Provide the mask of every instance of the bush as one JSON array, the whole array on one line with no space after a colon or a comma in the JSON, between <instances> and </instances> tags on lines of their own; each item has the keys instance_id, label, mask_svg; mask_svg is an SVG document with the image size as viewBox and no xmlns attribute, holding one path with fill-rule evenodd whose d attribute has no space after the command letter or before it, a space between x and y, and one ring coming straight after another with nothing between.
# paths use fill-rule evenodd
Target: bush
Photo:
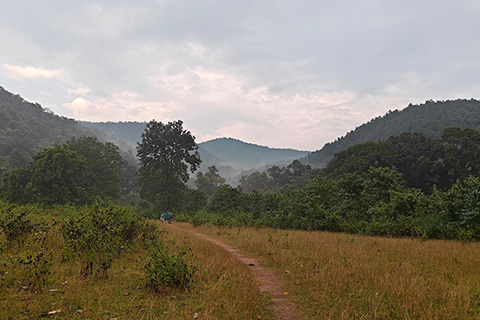
<instances>
[{"instance_id":1,"label":"bush","mask_svg":"<svg viewBox=\"0 0 480 320\"><path fill-rule=\"evenodd\" d=\"M189 248L185 247L181 249L175 254L169 254L161 242L158 242L156 245L151 247L151 252L145 261L146 281L146 285L156 291L168 289L174 287L181 287L185 288L192 282L195 269L195 267L185 261L185 256L189 250Z\"/></svg>"},{"instance_id":2,"label":"bush","mask_svg":"<svg viewBox=\"0 0 480 320\"><path fill-rule=\"evenodd\" d=\"M0 226L2 230L5 234L8 241L12 241L16 239L20 236L24 234L31 233L34 227L31 221L27 216L27 212L24 208L13 205L2 203L0 201Z\"/></svg>"},{"instance_id":3,"label":"bush","mask_svg":"<svg viewBox=\"0 0 480 320\"><path fill-rule=\"evenodd\" d=\"M68 259L74 253L83 260L82 273L86 275L94 274L100 274L105 276L113 261L118 255L130 245L141 229L138 222L138 217L129 209L113 206L102 208L97 205L92 208L88 208L76 217L66 220L61 229L66 245L63 251L64 258Z\"/></svg>"}]
</instances>

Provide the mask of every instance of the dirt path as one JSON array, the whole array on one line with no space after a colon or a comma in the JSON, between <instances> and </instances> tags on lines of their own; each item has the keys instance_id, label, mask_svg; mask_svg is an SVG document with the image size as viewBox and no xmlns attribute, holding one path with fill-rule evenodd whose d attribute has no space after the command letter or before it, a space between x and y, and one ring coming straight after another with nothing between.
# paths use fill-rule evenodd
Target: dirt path
<instances>
[{"instance_id":1,"label":"dirt path","mask_svg":"<svg viewBox=\"0 0 480 320\"><path fill-rule=\"evenodd\" d=\"M229 252L239 260L249 266L255 278L260 284L259 288L262 293L266 293L270 295L273 303L270 307L275 314L277 319L282 320L300 319L297 308L286 293L285 284L276 276L272 270L260 266L258 262L254 259L246 256L238 250L213 237L207 235L182 228L176 224L168 225L169 228L176 228L189 233L196 237L210 242L215 245L220 247Z\"/></svg>"}]
</instances>

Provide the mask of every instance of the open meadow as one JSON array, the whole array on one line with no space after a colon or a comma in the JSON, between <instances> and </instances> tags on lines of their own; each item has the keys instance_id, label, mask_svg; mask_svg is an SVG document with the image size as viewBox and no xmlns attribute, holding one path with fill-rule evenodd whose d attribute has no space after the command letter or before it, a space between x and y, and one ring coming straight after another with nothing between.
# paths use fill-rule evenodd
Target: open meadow
<instances>
[{"instance_id":1,"label":"open meadow","mask_svg":"<svg viewBox=\"0 0 480 320\"><path fill-rule=\"evenodd\" d=\"M120 253L110 258L115 246L115 237L82 254L69 252L69 241L65 237L65 226L68 219L45 216L31 232L22 232L14 237L9 233L3 232L0 237L0 319L37 319L41 318L62 319L253 319L274 319L273 315L266 306L271 302L266 297L262 296L247 267L226 252L204 241L187 239L184 233L173 229L165 232L162 226L154 234L165 249L169 258L164 261L174 261L173 266L163 274L173 277L175 262L184 261L195 270L187 283L154 288L148 283L147 261L153 261L151 249L146 245L147 228L121 249ZM95 242L93 229L85 229L88 243ZM158 273L153 274L164 283L168 283L168 279ZM84 238L77 230L75 241ZM106 233L114 233L113 224L109 223L112 228ZM96 209L86 211L91 213Z\"/></svg>"},{"instance_id":2,"label":"open meadow","mask_svg":"<svg viewBox=\"0 0 480 320\"><path fill-rule=\"evenodd\" d=\"M4 207L0 245L0 319L33 319L46 317L60 319L280 319L273 306L280 301L261 288L262 284L254 273L256 267L272 272L282 287L282 292L295 307L296 318L309 319L480 319L480 243L468 242L375 237L326 232L311 232L262 228L202 226L197 227L176 221L171 225L158 222L141 222L130 211L116 207L101 208L94 207L78 212L73 209L59 209L56 216L37 210L34 221L31 215L22 215L35 207ZM227 245L255 262L254 269L225 248ZM31 230L25 227L32 222Z\"/></svg>"},{"instance_id":3,"label":"open meadow","mask_svg":"<svg viewBox=\"0 0 480 320\"><path fill-rule=\"evenodd\" d=\"M212 235L255 257L266 266L274 269L279 277L284 280L304 319L480 319L480 244L433 240L426 241L404 238L385 238L323 232L291 231L270 229L203 226L194 228L187 224L181 224L182 228Z\"/></svg>"}]
</instances>

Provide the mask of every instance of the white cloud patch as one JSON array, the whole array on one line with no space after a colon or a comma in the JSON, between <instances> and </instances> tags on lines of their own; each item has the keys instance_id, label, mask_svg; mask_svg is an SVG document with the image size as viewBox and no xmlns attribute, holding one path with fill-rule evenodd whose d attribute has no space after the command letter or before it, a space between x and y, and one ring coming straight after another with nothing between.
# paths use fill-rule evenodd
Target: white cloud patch
<instances>
[{"instance_id":1,"label":"white cloud patch","mask_svg":"<svg viewBox=\"0 0 480 320\"><path fill-rule=\"evenodd\" d=\"M16 79L26 79L45 78L50 79L57 78L57 79L62 77L61 71L34 67L32 66L15 66L8 64L4 63L3 68L8 77Z\"/></svg>"},{"instance_id":2,"label":"white cloud patch","mask_svg":"<svg viewBox=\"0 0 480 320\"><path fill-rule=\"evenodd\" d=\"M69 95L85 95L92 91L91 90L91 89L85 86L78 86L77 88L71 89L70 89L67 91Z\"/></svg>"},{"instance_id":3,"label":"white cloud patch","mask_svg":"<svg viewBox=\"0 0 480 320\"><path fill-rule=\"evenodd\" d=\"M160 102L152 102L144 100L136 93L126 91L107 98L102 98L96 97L92 99L88 99L81 97L76 98L71 102L63 105L72 112L74 118L79 120L96 121L134 121L144 119L170 119L170 108L177 104L172 101L166 103Z\"/></svg>"}]
</instances>

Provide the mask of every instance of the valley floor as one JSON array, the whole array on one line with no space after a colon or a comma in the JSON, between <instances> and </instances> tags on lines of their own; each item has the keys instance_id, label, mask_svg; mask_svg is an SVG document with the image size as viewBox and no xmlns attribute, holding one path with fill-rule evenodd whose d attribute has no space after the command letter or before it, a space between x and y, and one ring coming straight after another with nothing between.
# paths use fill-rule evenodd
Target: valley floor
<instances>
[{"instance_id":1,"label":"valley floor","mask_svg":"<svg viewBox=\"0 0 480 320\"><path fill-rule=\"evenodd\" d=\"M245 263L253 263L273 272L290 304L297 314L296 319L480 319L480 244L454 241L423 241L416 239L371 237L337 233L208 226L194 227L188 224L176 223L170 230L177 229L198 239L204 239L230 251ZM272 293L268 294L273 306L278 302ZM258 287L262 287L262 281L256 276Z\"/></svg>"}]
</instances>

